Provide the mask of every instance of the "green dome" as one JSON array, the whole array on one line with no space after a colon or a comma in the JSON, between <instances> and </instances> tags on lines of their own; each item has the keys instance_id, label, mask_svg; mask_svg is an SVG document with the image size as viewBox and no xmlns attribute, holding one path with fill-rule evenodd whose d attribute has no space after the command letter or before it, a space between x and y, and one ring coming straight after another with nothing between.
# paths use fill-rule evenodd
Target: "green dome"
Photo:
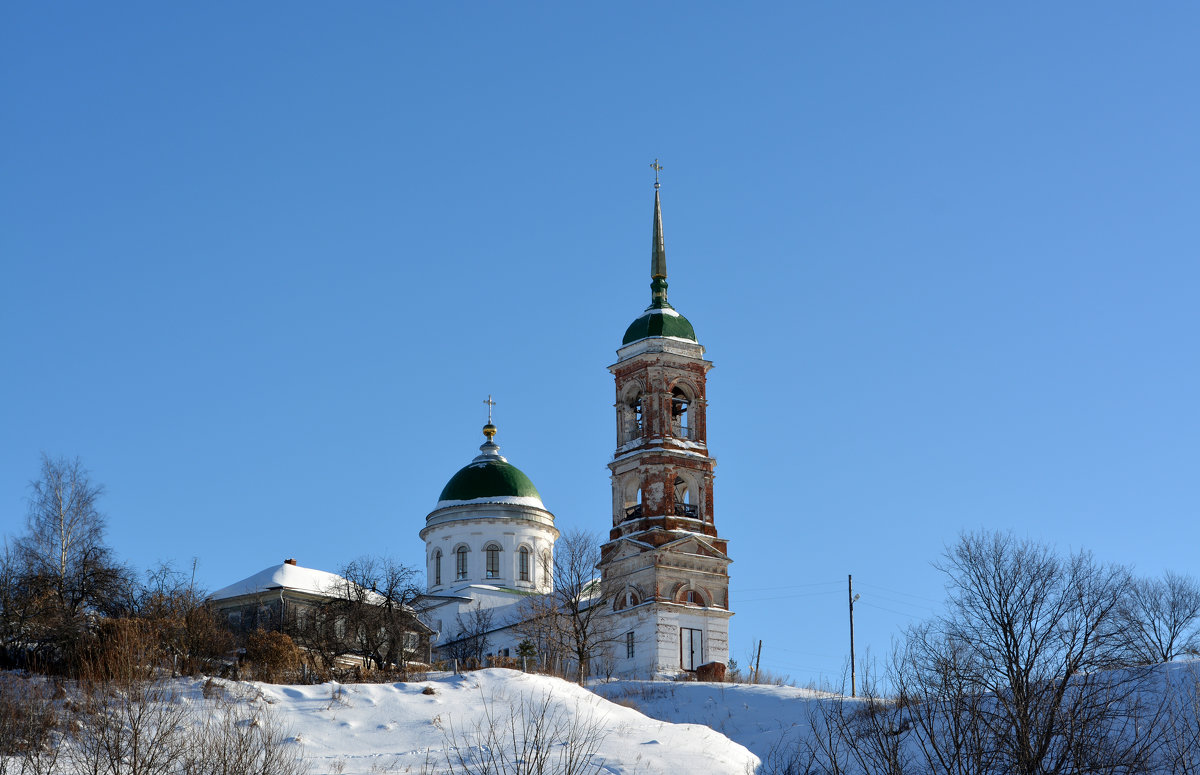
<instances>
[{"instance_id":1,"label":"green dome","mask_svg":"<svg viewBox=\"0 0 1200 775\"><path fill-rule=\"evenodd\" d=\"M651 307L627 328L622 343L626 345L644 338L653 337L672 337L697 342L696 335L690 322L672 308L668 307Z\"/></svg>"},{"instance_id":2,"label":"green dome","mask_svg":"<svg viewBox=\"0 0 1200 775\"><path fill-rule=\"evenodd\" d=\"M526 505L541 505L540 495L531 480L518 468L497 455L485 461L476 460L458 471L445 486L439 498L439 505L449 501L471 501L492 500L503 503L509 499L535 499L538 503Z\"/></svg>"}]
</instances>

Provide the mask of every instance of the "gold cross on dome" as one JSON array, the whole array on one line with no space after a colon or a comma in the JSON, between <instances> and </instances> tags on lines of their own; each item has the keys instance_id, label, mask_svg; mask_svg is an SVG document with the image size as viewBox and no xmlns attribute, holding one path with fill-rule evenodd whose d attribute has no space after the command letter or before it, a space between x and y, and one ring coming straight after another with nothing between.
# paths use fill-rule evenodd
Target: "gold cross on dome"
<instances>
[{"instance_id":1,"label":"gold cross on dome","mask_svg":"<svg viewBox=\"0 0 1200 775\"><path fill-rule=\"evenodd\" d=\"M650 166L655 172L655 189L659 188L660 184L659 179L659 174L664 168L659 164L659 160L657 157Z\"/></svg>"},{"instance_id":2,"label":"gold cross on dome","mask_svg":"<svg viewBox=\"0 0 1200 775\"><path fill-rule=\"evenodd\" d=\"M488 425L492 424L492 408L497 404L492 399L491 393L488 397L484 402L488 407Z\"/></svg>"}]
</instances>

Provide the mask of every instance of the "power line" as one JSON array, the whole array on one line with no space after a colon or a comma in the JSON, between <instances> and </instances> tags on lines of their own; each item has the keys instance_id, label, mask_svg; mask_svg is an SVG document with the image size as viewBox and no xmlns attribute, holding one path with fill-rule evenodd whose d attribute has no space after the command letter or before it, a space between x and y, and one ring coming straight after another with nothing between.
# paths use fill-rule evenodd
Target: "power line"
<instances>
[{"instance_id":1,"label":"power line","mask_svg":"<svg viewBox=\"0 0 1200 775\"><path fill-rule=\"evenodd\" d=\"M882 590L888 593L914 598L937 604L940 604L944 601L910 593L904 592L891 587L869 583L860 582L859 586Z\"/></svg>"},{"instance_id":2,"label":"power line","mask_svg":"<svg viewBox=\"0 0 1200 775\"><path fill-rule=\"evenodd\" d=\"M737 597L734 602L741 603L765 601L826 596L836 593L832 590L827 592L819 592L799 593L762 597L751 597L749 598Z\"/></svg>"},{"instance_id":3,"label":"power line","mask_svg":"<svg viewBox=\"0 0 1200 775\"><path fill-rule=\"evenodd\" d=\"M860 601L859 604L875 609L884 611L909 618L920 618L921 615L917 614L903 612L866 602Z\"/></svg>"},{"instance_id":4,"label":"power line","mask_svg":"<svg viewBox=\"0 0 1200 775\"><path fill-rule=\"evenodd\" d=\"M812 583L797 584L791 583L786 585L786 587L793 588L827 586L840 587L841 582L814 582ZM751 592L775 590L779 589L781 585L772 585L772 586L753 588L746 588L742 590Z\"/></svg>"}]
</instances>

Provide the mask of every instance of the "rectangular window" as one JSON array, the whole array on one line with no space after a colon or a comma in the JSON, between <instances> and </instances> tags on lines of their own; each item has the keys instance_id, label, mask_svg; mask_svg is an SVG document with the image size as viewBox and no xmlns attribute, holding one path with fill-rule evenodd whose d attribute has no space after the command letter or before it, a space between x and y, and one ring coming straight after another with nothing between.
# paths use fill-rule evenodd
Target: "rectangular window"
<instances>
[{"instance_id":1,"label":"rectangular window","mask_svg":"<svg viewBox=\"0 0 1200 775\"><path fill-rule=\"evenodd\" d=\"M634 634L633 631L626 633L625 641L626 649L626 658L634 658Z\"/></svg>"},{"instance_id":2,"label":"rectangular window","mask_svg":"<svg viewBox=\"0 0 1200 775\"><path fill-rule=\"evenodd\" d=\"M434 567L435 585L441 585L441 567L442 555L439 549L435 556Z\"/></svg>"},{"instance_id":3,"label":"rectangular window","mask_svg":"<svg viewBox=\"0 0 1200 775\"><path fill-rule=\"evenodd\" d=\"M456 553L456 576L457 580L463 580L467 578L467 551L464 547Z\"/></svg>"},{"instance_id":4,"label":"rectangular window","mask_svg":"<svg viewBox=\"0 0 1200 775\"><path fill-rule=\"evenodd\" d=\"M495 547L489 547L486 551L486 577L490 579L500 578L500 561L499 557L500 553L499 549Z\"/></svg>"},{"instance_id":5,"label":"rectangular window","mask_svg":"<svg viewBox=\"0 0 1200 775\"><path fill-rule=\"evenodd\" d=\"M526 548L521 548L518 554L519 558L519 580L524 581L529 581L529 552Z\"/></svg>"}]
</instances>

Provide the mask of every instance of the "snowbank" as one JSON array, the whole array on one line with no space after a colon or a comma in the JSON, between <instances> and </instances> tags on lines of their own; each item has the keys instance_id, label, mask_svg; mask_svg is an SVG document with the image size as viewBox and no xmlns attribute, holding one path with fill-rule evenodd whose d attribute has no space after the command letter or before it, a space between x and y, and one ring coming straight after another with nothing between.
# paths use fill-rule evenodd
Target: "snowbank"
<instances>
[{"instance_id":1,"label":"snowbank","mask_svg":"<svg viewBox=\"0 0 1200 775\"><path fill-rule=\"evenodd\" d=\"M315 773L341 772L350 775L384 772L420 772L426 761L442 764L452 743L469 744L488 723L488 717L507 723L511 708L536 707L548 699L547 707L562 719L583 726L595 724L602 736L595 750L607 773L662 773L695 772L741 775L754 771L759 760L744 747L703 725L670 723L656 720L560 679L500 669L491 669L415 683L300 686L254 685L301 746ZM429 686L433 694L422 693Z\"/></svg>"},{"instance_id":2,"label":"snowbank","mask_svg":"<svg viewBox=\"0 0 1200 775\"><path fill-rule=\"evenodd\" d=\"M806 725L812 702L825 699L841 702L840 695L792 687L720 683L680 682L662 682L621 680L592 687L599 694L614 701L630 703L652 718L678 723L705 725L729 738L763 759L788 731L799 725Z\"/></svg>"}]
</instances>

